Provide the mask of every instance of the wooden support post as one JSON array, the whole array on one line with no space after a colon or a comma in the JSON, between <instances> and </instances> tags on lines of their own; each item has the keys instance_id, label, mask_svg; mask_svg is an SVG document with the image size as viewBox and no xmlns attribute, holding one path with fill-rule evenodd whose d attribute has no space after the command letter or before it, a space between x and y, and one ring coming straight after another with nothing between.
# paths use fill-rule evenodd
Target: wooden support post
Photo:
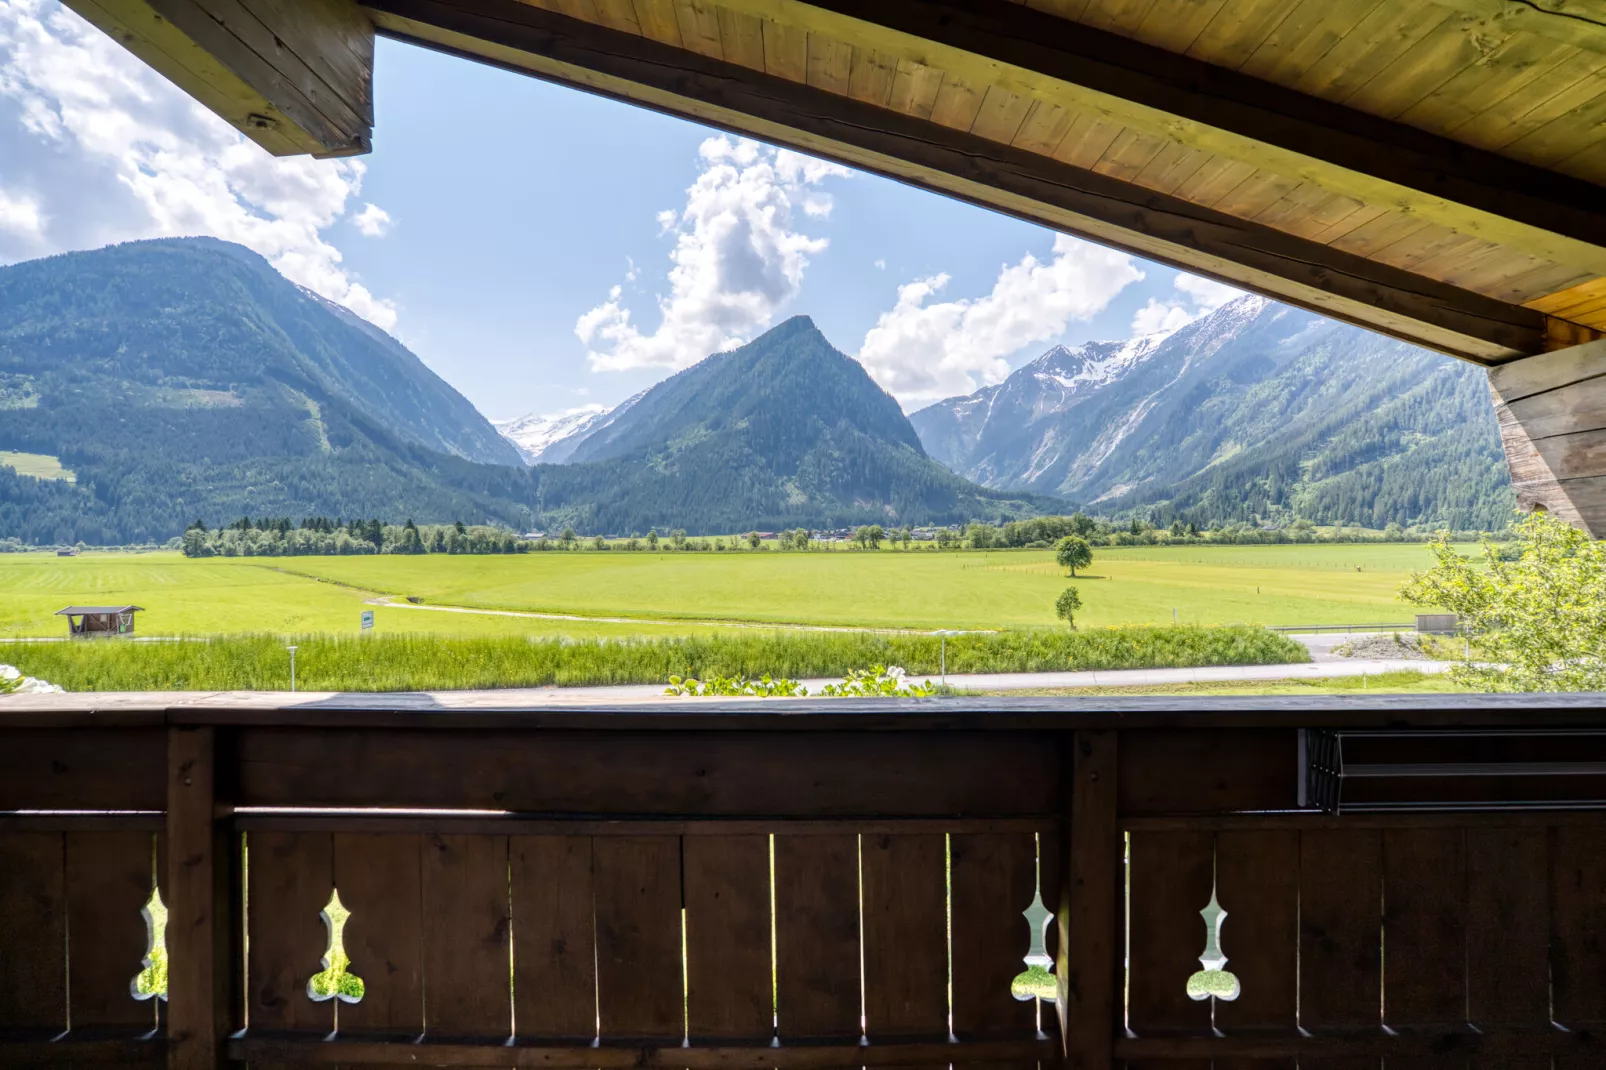
<instances>
[{"instance_id":1,"label":"wooden support post","mask_svg":"<svg viewBox=\"0 0 1606 1070\"><path fill-rule=\"evenodd\" d=\"M1546 509L1597 538L1606 537L1606 339L1513 361L1490 369L1489 379L1503 444L1519 506L1525 510Z\"/></svg>"},{"instance_id":2,"label":"wooden support post","mask_svg":"<svg viewBox=\"0 0 1606 1070\"><path fill-rule=\"evenodd\" d=\"M237 1015L239 983L238 948L239 852L216 820L215 728L208 727L173 727L168 730L167 868L163 881L170 916L166 935L169 958L168 1036L170 1070L212 1070L222 1064L222 1047Z\"/></svg>"},{"instance_id":3,"label":"wooden support post","mask_svg":"<svg viewBox=\"0 0 1606 1070\"><path fill-rule=\"evenodd\" d=\"M1121 847L1117 819L1117 732L1101 730L1073 732L1064 753L1067 813L1062 824L1062 874L1057 917L1060 935L1058 950L1058 1009L1067 1070L1108 1070L1112 1065L1112 1046L1118 1020L1122 926L1120 912Z\"/></svg>"}]
</instances>

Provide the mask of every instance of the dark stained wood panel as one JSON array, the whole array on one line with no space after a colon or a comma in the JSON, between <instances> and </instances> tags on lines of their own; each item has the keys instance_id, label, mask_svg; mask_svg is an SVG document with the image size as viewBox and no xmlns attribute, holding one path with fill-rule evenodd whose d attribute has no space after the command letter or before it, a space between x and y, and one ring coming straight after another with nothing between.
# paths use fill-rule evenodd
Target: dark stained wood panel
<instances>
[{"instance_id":1,"label":"dark stained wood panel","mask_svg":"<svg viewBox=\"0 0 1606 1070\"><path fill-rule=\"evenodd\" d=\"M1129 944L1128 1027L1139 1036L1208 1032L1211 1021L1211 1002L1190 1000L1186 990L1189 977L1202 968L1198 959L1205 943L1205 928L1200 912L1210 901L1214 861L1214 834L1207 832L1139 832L1130 837L1128 938Z\"/></svg>"},{"instance_id":2,"label":"dark stained wood panel","mask_svg":"<svg viewBox=\"0 0 1606 1070\"><path fill-rule=\"evenodd\" d=\"M1466 958L1466 892L1465 831L1458 829L1391 829L1383 833L1385 977L1384 1022L1394 1029L1426 1025L1458 1026L1467 1021Z\"/></svg>"},{"instance_id":3,"label":"dark stained wood panel","mask_svg":"<svg viewBox=\"0 0 1606 1070\"><path fill-rule=\"evenodd\" d=\"M350 970L364 981L365 992L361 1002L338 1007L340 1032L414 1038L424 1032L423 902L421 836L406 834L339 834L334 835L334 877L343 904L351 912L343 930L343 944L350 961Z\"/></svg>"},{"instance_id":4,"label":"dark stained wood panel","mask_svg":"<svg viewBox=\"0 0 1606 1070\"><path fill-rule=\"evenodd\" d=\"M1219 904L1228 912L1221 935L1222 951L1228 958L1226 969L1238 977L1242 991L1236 1001L1216 1003L1215 1023L1222 1031L1279 1031L1292 1034L1297 1022L1299 923L1299 834L1293 831L1270 830L1262 831L1223 831L1216 835L1216 879ZM1271 1063L1260 1070L1274 1070Z\"/></svg>"},{"instance_id":5,"label":"dark stained wood panel","mask_svg":"<svg viewBox=\"0 0 1606 1070\"><path fill-rule=\"evenodd\" d=\"M1300 1016L1302 1028L1314 1032L1338 1029L1377 1028L1381 1020L1382 835L1374 830L1311 830L1300 833Z\"/></svg>"},{"instance_id":6,"label":"dark stained wood panel","mask_svg":"<svg viewBox=\"0 0 1606 1070\"><path fill-rule=\"evenodd\" d=\"M1598 826L1554 828L1551 843L1551 952L1552 1016L1562 1026L1600 1020L1606 1003L1606 830Z\"/></svg>"},{"instance_id":7,"label":"dark stained wood panel","mask_svg":"<svg viewBox=\"0 0 1606 1070\"><path fill-rule=\"evenodd\" d=\"M1502 1024L1542 1030L1550 1023L1550 877L1548 829L1492 826L1466 829L1467 911L1467 1012L1470 1023L1487 1032ZM1474 1065L1492 1070L1497 1061L1485 1060ZM1541 1060L1532 1058L1528 1065L1538 1067Z\"/></svg>"},{"instance_id":8,"label":"dark stained wood panel","mask_svg":"<svg viewBox=\"0 0 1606 1070\"><path fill-rule=\"evenodd\" d=\"M1126 733L1121 739L1119 788L1122 817L1150 814L1173 814L1290 808L1296 803L1297 737L1293 729L1215 730L1180 729L1163 731Z\"/></svg>"},{"instance_id":9,"label":"dark stained wood panel","mask_svg":"<svg viewBox=\"0 0 1606 1070\"><path fill-rule=\"evenodd\" d=\"M862 837L864 996L866 1031L872 1042L899 1037L947 1037L948 1030L945 838L942 834L873 834Z\"/></svg>"},{"instance_id":10,"label":"dark stained wood panel","mask_svg":"<svg viewBox=\"0 0 1606 1070\"><path fill-rule=\"evenodd\" d=\"M511 999L510 893L507 838L502 836L436 835L422 837L421 866L425 924L423 946L425 1013L428 1035L439 1038L458 1037L504 1040L512 1034Z\"/></svg>"},{"instance_id":11,"label":"dark stained wood panel","mask_svg":"<svg viewBox=\"0 0 1606 1070\"><path fill-rule=\"evenodd\" d=\"M329 936L321 915L334 889L331 835L324 833L254 832L247 838L248 893L248 1011L250 1026L255 1029L305 1031L322 1035L334 1029L334 1000L315 1002L308 997L308 981L321 970Z\"/></svg>"},{"instance_id":12,"label":"dark stained wood panel","mask_svg":"<svg viewBox=\"0 0 1606 1070\"><path fill-rule=\"evenodd\" d=\"M653 837L597 837L593 842L600 1031L603 1038L634 1038L676 1041L685 1036L684 984L682 966L682 905L681 838L673 836Z\"/></svg>"},{"instance_id":13,"label":"dark stained wood panel","mask_svg":"<svg viewBox=\"0 0 1606 1070\"><path fill-rule=\"evenodd\" d=\"M0 1030L17 1030L52 1036L67 1026L66 963L66 899L64 846L62 833L0 833L0 950Z\"/></svg>"},{"instance_id":14,"label":"dark stained wood panel","mask_svg":"<svg viewBox=\"0 0 1606 1070\"><path fill-rule=\"evenodd\" d=\"M770 844L767 835L740 836L690 836L683 839L688 1034L693 1043L715 1039L768 1044L774 1033L775 1008L771 949Z\"/></svg>"},{"instance_id":15,"label":"dark stained wood panel","mask_svg":"<svg viewBox=\"0 0 1606 1070\"><path fill-rule=\"evenodd\" d=\"M7 746L0 750L0 810L60 809L64 810L160 810L164 807L165 735L162 729L135 728L114 730L13 728L6 731Z\"/></svg>"},{"instance_id":16,"label":"dark stained wood panel","mask_svg":"<svg viewBox=\"0 0 1606 1070\"><path fill-rule=\"evenodd\" d=\"M149 1030L155 1024L155 1001L134 1000L130 985L141 971L148 946L147 926L142 912L152 894L155 874L154 837L150 832L71 832L66 834L66 881L69 946L69 996L73 1029L136 1027Z\"/></svg>"},{"instance_id":17,"label":"dark stained wood panel","mask_svg":"<svg viewBox=\"0 0 1606 1070\"><path fill-rule=\"evenodd\" d=\"M860 915L859 892L859 838L852 834L799 836L780 833L775 836L775 901L778 1034L784 1042L811 1037L859 1038L861 1032Z\"/></svg>"},{"instance_id":18,"label":"dark stained wood panel","mask_svg":"<svg viewBox=\"0 0 1606 1070\"><path fill-rule=\"evenodd\" d=\"M515 1024L519 1037L590 1039L597 1035L596 929L593 878L592 838L583 836L512 836L509 841L513 894Z\"/></svg>"},{"instance_id":19,"label":"dark stained wood panel","mask_svg":"<svg viewBox=\"0 0 1606 1070\"><path fill-rule=\"evenodd\" d=\"M1036 1007L1032 1000L1016 1000L1011 992L1011 981L1026 969L1023 959L1032 936L1023 914L1037 892L1037 837L1029 833L1001 834L953 834L950 839L950 858L953 1032L961 1040L999 1035L1029 1036L1035 1033Z\"/></svg>"}]
</instances>

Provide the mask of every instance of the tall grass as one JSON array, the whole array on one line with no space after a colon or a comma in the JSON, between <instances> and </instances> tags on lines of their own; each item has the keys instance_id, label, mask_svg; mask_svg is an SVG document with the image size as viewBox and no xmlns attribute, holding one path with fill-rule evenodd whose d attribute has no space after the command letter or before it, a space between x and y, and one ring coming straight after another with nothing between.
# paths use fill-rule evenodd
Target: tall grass
<instances>
[{"instance_id":1,"label":"tall grass","mask_svg":"<svg viewBox=\"0 0 1606 1070\"><path fill-rule=\"evenodd\" d=\"M97 641L0 645L0 660L70 691L210 690L285 690L289 685L287 642L297 643L296 676L299 690L364 692L480 688L665 683L669 676L772 675L794 678L832 677L877 664L900 665L915 677L935 676L939 670L939 639L933 636L842 632L758 632L633 640L583 640L433 636L309 637L237 636L174 642ZM1121 669L1184 666L1267 664L1308 661L1306 648L1283 635L1248 626L1206 627L1175 626L1081 631L1043 629L956 636L947 639L947 669L950 674Z\"/></svg>"}]
</instances>

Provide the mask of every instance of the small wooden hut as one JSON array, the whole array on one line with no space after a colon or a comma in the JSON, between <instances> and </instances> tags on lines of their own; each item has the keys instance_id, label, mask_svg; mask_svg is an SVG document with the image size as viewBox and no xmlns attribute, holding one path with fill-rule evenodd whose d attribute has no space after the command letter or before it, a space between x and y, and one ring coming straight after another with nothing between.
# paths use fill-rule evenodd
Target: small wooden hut
<instances>
[{"instance_id":1,"label":"small wooden hut","mask_svg":"<svg viewBox=\"0 0 1606 1070\"><path fill-rule=\"evenodd\" d=\"M87 638L132 636L134 632L134 614L144 608L134 605L118 606L69 606L58 611L55 615L68 617L70 637L75 638Z\"/></svg>"}]
</instances>

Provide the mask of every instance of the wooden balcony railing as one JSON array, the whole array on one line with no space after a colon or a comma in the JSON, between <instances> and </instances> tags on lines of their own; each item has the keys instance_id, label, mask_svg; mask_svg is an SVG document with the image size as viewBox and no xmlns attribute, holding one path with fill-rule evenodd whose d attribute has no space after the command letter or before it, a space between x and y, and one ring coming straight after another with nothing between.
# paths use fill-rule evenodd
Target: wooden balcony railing
<instances>
[{"instance_id":1,"label":"wooden balcony railing","mask_svg":"<svg viewBox=\"0 0 1606 1070\"><path fill-rule=\"evenodd\" d=\"M1188 1068L1566 1068L1606 1066L1606 767L1590 765L1606 716L1599 696L1438 699L695 703L660 711L633 709L405 710L318 703L282 709L0 710L0 1066L442 1066L739 1070L962 1066ZM1308 729L1360 733L1369 792L1363 812L1300 809ZM1011 990L1033 938L1024 912L1039 893L1057 918L1047 931L1058 1000L1019 1000Z\"/></svg>"}]
</instances>

